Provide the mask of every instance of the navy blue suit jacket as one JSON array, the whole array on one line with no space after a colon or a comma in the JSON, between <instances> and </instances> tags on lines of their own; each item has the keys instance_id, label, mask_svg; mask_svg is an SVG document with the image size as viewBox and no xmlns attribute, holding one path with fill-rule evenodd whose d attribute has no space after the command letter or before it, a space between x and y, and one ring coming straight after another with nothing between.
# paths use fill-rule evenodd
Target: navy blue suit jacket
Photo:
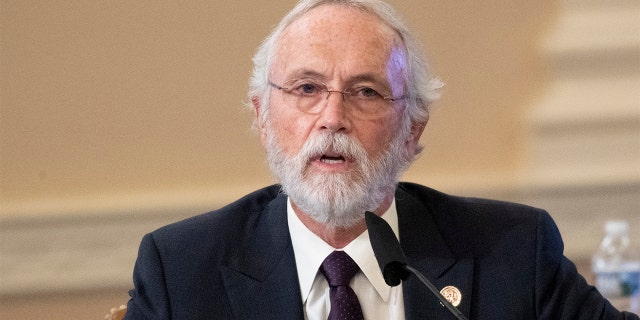
<instances>
[{"instance_id":1,"label":"navy blue suit jacket","mask_svg":"<svg viewBox=\"0 0 640 320\"><path fill-rule=\"evenodd\" d=\"M563 256L563 244L555 224L545 211L521 205L481 199L453 197L416 184L400 183L395 194L399 223L400 242L410 265L419 270L439 288L452 285L460 289L463 300L458 308L471 319L639 319L634 315L619 313L577 273L575 265ZM221 209L166 226L145 236L142 241L134 272L134 285L128 307L127 319L303 319L301 296L286 214L286 197L276 185L255 192ZM403 283L406 319L454 319L416 278L411 277Z\"/></svg>"}]
</instances>

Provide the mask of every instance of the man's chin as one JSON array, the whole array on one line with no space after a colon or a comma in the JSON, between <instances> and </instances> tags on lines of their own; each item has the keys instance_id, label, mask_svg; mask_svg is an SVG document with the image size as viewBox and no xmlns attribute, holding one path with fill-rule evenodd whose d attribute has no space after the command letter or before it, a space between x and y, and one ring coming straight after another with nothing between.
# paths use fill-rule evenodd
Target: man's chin
<instances>
[{"instance_id":1,"label":"man's chin","mask_svg":"<svg viewBox=\"0 0 640 320\"><path fill-rule=\"evenodd\" d=\"M358 224L364 217L364 211L353 212L348 214L344 213L336 214L338 213L313 213L309 215L312 219L321 224L335 228L348 228Z\"/></svg>"}]
</instances>

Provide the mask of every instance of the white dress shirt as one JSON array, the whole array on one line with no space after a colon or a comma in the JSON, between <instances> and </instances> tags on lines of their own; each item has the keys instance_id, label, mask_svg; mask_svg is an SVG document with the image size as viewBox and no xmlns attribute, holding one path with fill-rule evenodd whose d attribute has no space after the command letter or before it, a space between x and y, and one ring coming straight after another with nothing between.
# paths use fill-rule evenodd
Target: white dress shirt
<instances>
[{"instance_id":1,"label":"white dress shirt","mask_svg":"<svg viewBox=\"0 0 640 320\"><path fill-rule=\"evenodd\" d=\"M305 319L312 320L326 320L330 310L329 287L327 281L319 271L320 266L326 257L332 252L336 250L308 229L299 219L293 210L290 200L288 200L287 211L289 228L296 262ZM342 249L356 262L360 270L351 281L350 285L357 295L361 305L365 319L370 320L404 320L404 305L402 293L402 284L391 288L385 282L369 241L368 231L365 230L362 234ZM381 217L389 223L397 238L398 234L398 223L395 199L390 207Z\"/></svg>"}]
</instances>

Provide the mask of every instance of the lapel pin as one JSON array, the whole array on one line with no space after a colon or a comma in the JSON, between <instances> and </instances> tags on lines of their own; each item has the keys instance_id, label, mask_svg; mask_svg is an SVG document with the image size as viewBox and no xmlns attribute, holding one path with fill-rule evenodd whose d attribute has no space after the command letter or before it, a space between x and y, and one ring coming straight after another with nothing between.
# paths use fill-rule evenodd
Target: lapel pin
<instances>
[{"instance_id":1,"label":"lapel pin","mask_svg":"<svg viewBox=\"0 0 640 320\"><path fill-rule=\"evenodd\" d=\"M453 286L446 286L440 290L440 294L450 303L455 307L459 306L462 298L462 295L459 289Z\"/></svg>"}]
</instances>

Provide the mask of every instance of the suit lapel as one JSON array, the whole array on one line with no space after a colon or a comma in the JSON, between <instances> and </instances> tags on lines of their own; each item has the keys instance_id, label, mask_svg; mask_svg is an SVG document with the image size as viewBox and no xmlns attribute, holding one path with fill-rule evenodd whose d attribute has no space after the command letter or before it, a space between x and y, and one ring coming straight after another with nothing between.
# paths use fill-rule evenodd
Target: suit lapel
<instances>
[{"instance_id":1,"label":"suit lapel","mask_svg":"<svg viewBox=\"0 0 640 320\"><path fill-rule=\"evenodd\" d=\"M243 230L247 239L245 247L240 247L229 259L227 266L222 268L222 278L236 319L270 319L303 318L301 297L293 252L286 217L286 196L279 194L264 210L253 223Z\"/></svg>"},{"instance_id":2,"label":"suit lapel","mask_svg":"<svg viewBox=\"0 0 640 320\"><path fill-rule=\"evenodd\" d=\"M412 195L399 187L396 193L400 240L401 245L407 258L407 263L418 270L440 290L447 286L454 286L459 289L462 295L462 299L458 309L469 316L473 276L473 258L456 258L444 241L436 224L432 212ZM410 276L403 284L403 294L405 302L406 319L455 319L449 312L416 277Z\"/></svg>"},{"instance_id":3,"label":"suit lapel","mask_svg":"<svg viewBox=\"0 0 640 320\"><path fill-rule=\"evenodd\" d=\"M239 247L237 252L228 258L228 265L220 270L230 304L237 319L303 319L303 314L300 290L286 216L286 196L279 194L264 210L254 222L243 231L247 238L246 247ZM439 289L451 285L459 289L462 294L461 303L458 307L465 315L469 316L473 278L473 258L456 258L444 241L434 219L433 212L411 194L399 187L396 193L400 239L408 264L419 270ZM454 319L449 313L416 277L412 276L403 284L406 319Z\"/></svg>"}]
</instances>

